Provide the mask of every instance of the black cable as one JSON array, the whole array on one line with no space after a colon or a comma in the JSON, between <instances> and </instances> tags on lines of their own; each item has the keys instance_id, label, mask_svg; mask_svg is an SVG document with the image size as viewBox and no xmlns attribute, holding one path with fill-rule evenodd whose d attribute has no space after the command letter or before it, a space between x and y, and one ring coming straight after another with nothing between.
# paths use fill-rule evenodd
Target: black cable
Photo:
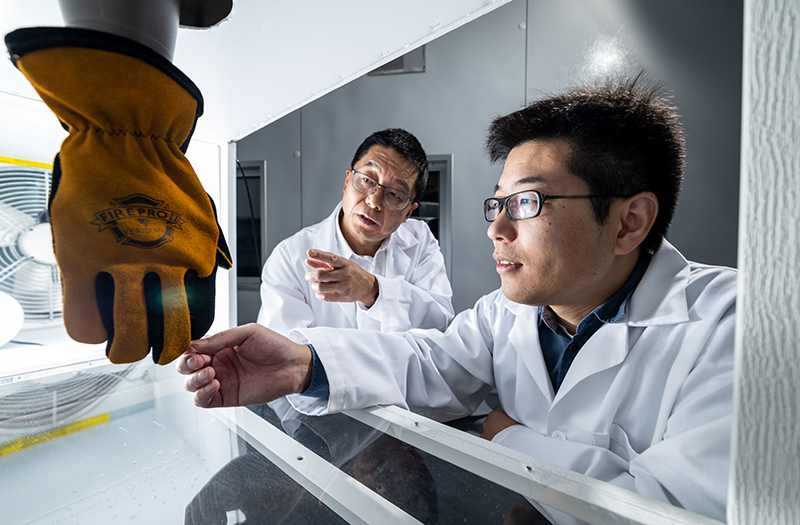
<instances>
[{"instance_id":1,"label":"black cable","mask_svg":"<svg viewBox=\"0 0 800 525\"><path fill-rule=\"evenodd\" d=\"M246 175L240 162L237 157L236 163L242 174L243 179L250 211L250 216L251 226L254 244L254 249L259 273L262 266L260 256L258 237L255 224L255 216L248 184Z\"/></svg>"}]
</instances>

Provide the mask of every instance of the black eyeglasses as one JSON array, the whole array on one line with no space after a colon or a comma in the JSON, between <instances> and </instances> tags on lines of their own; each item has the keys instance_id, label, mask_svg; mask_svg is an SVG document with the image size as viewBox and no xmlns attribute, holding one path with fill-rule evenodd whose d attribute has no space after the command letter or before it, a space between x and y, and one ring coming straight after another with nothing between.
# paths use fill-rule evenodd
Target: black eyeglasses
<instances>
[{"instance_id":1,"label":"black eyeglasses","mask_svg":"<svg viewBox=\"0 0 800 525\"><path fill-rule=\"evenodd\" d=\"M503 198L489 198L484 201L484 212L485 220L492 223L499 215L504 207L509 220L523 220L537 217L541 212L542 206L547 200L564 199L607 198L627 197L623 195L590 195L556 196L546 195L536 190L528 190L509 195Z\"/></svg>"},{"instance_id":2,"label":"black eyeglasses","mask_svg":"<svg viewBox=\"0 0 800 525\"><path fill-rule=\"evenodd\" d=\"M390 207L399 211L407 207L413 200L413 198L399 190L385 186L369 176L351 168L352 175L352 187L357 191L365 195L371 195L380 187L384 188L383 200Z\"/></svg>"}]
</instances>

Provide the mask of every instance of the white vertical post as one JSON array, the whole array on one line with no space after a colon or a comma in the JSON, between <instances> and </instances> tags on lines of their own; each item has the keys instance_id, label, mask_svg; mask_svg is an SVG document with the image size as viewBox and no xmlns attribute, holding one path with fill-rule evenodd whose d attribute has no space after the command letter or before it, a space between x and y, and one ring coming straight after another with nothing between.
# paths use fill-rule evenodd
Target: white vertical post
<instances>
[{"instance_id":1,"label":"white vertical post","mask_svg":"<svg viewBox=\"0 0 800 525\"><path fill-rule=\"evenodd\" d=\"M740 224L738 260L741 269L737 310L735 412L728 510L728 522L734 524L777 523L800 523L800 0L745 0Z\"/></svg>"},{"instance_id":2,"label":"white vertical post","mask_svg":"<svg viewBox=\"0 0 800 525\"><path fill-rule=\"evenodd\" d=\"M225 196L227 200L227 225L226 238L233 262L233 267L227 272L229 281L229 327L234 327L238 325L238 283L237 260L237 170L236 162L237 156L237 145L234 140L227 144L226 154L227 168L227 178L225 172L221 170L221 187L225 188ZM225 230L225 226L221 227Z\"/></svg>"}]
</instances>

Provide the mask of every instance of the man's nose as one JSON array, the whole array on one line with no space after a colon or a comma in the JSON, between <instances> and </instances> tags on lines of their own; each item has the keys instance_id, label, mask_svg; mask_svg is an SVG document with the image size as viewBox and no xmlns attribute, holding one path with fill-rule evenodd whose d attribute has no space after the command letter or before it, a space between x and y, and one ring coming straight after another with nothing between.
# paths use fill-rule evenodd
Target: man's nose
<instances>
[{"instance_id":1,"label":"man's nose","mask_svg":"<svg viewBox=\"0 0 800 525\"><path fill-rule=\"evenodd\" d=\"M487 236L494 241L495 240L499 240L512 241L516 236L516 225L507 216L504 209L502 209L494 221L490 223L487 232Z\"/></svg>"},{"instance_id":2,"label":"man's nose","mask_svg":"<svg viewBox=\"0 0 800 525\"><path fill-rule=\"evenodd\" d=\"M365 202L373 209L380 209L383 202L383 188L378 186L374 192L366 196Z\"/></svg>"}]
</instances>

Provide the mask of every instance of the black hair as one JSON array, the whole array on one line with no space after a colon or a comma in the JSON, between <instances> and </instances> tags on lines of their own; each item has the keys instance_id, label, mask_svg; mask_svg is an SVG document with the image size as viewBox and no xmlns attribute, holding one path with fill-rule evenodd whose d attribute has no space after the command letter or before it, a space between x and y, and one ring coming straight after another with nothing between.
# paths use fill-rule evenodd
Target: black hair
<instances>
[{"instance_id":1,"label":"black hair","mask_svg":"<svg viewBox=\"0 0 800 525\"><path fill-rule=\"evenodd\" d=\"M424 194L428 179L428 163L426 154L417 138L406 130L398 128L390 128L374 132L363 141L356 151L351 163L350 169L354 169L356 163L363 158L371 147L376 145L393 148L416 168L418 172L414 187L415 193L415 201Z\"/></svg>"},{"instance_id":2,"label":"black hair","mask_svg":"<svg viewBox=\"0 0 800 525\"><path fill-rule=\"evenodd\" d=\"M495 119L489 126L486 142L486 149L491 161L505 160L512 149L526 142L544 140L566 140L572 147L566 168L573 174L585 181L592 195L631 195L648 190L657 196L659 207L655 223L640 247L652 253L659 248L672 220L683 180L685 165L685 136L680 118L665 89L660 86L647 86L642 73L631 79L614 77L592 84L588 83L534 102L521 110ZM602 224L607 220L612 200L594 197L591 201L597 221Z\"/></svg>"}]
</instances>

